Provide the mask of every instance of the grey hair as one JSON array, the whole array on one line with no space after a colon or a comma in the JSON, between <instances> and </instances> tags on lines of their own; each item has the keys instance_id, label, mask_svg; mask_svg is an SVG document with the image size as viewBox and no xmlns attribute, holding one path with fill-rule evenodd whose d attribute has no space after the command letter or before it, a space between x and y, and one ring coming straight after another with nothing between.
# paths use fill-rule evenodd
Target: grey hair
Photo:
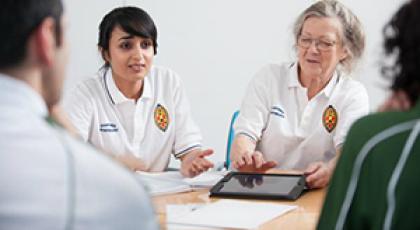
<instances>
[{"instance_id":1,"label":"grey hair","mask_svg":"<svg viewBox=\"0 0 420 230\"><path fill-rule=\"evenodd\" d=\"M322 17L331 18L337 18L342 26L342 34L339 35L342 42L343 46L347 51L348 55L345 59L340 61L340 64L345 72L349 73L353 70L356 63L362 56L365 46L365 35L361 24L358 18L346 7L341 3L335 0L320 0L309 7L295 20L293 31L296 44L301 33L305 21L309 18L313 17L324 18Z\"/></svg>"}]
</instances>

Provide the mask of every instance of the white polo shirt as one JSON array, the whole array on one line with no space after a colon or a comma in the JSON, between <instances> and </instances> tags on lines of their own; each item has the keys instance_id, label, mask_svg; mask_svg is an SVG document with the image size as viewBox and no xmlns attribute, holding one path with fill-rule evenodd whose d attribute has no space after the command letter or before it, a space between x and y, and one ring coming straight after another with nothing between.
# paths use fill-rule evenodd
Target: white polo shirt
<instances>
[{"instance_id":1,"label":"white polo shirt","mask_svg":"<svg viewBox=\"0 0 420 230\"><path fill-rule=\"evenodd\" d=\"M150 198L144 188L129 171L114 162L108 157L96 151L93 147L73 138L61 129L47 123L46 118L48 114L47 107L42 97L33 89L21 81L0 74L0 148L0 229L14 230L27 229L65 229L66 223L73 223L72 229L103 229L108 230L131 229L140 229L155 230L159 229Z\"/></svg>"},{"instance_id":2,"label":"white polo shirt","mask_svg":"<svg viewBox=\"0 0 420 230\"><path fill-rule=\"evenodd\" d=\"M201 147L201 134L190 113L189 104L178 75L169 69L153 66L149 74L145 77L142 96L135 103L135 100L126 98L118 89L113 79L111 69L101 69L95 77L86 80L77 86L66 100L65 106L71 121L85 141L89 142L107 152L114 154L132 154L142 160L146 165L147 171L164 171L168 165L171 153L178 157L193 149Z\"/></svg>"},{"instance_id":3,"label":"white polo shirt","mask_svg":"<svg viewBox=\"0 0 420 230\"><path fill-rule=\"evenodd\" d=\"M298 79L297 63L285 63L280 65L272 64L261 69L250 83L240 109L240 113L234 127L236 134L244 134L257 141L257 149L263 153L266 160L274 160L278 162L278 167L284 169L295 169L300 170L305 169L311 162L322 161L326 162L335 156L337 149L341 147L345 139L347 132L354 121L369 112L367 91L362 84L340 73L336 72L325 88L309 101L307 97L307 89L302 86Z\"/></svg>"}]
</instances>

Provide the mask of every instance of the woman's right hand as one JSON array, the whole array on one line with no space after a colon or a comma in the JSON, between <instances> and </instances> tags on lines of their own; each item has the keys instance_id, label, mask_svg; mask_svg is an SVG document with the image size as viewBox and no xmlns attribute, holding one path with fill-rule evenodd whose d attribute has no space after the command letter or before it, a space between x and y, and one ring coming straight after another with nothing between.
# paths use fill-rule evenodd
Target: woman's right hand
<instances>
[{"instance_id":1,"label":"woman's right hand","mask_svg":"<svg viewBox=\"0 0 420 230\"><path fill-rule=\"evenodd\" d=\"M262 153L258 151L255 151L256 143L248 137L240 134L236 136L232 145L231 156L230 156L233 168L234 168L240 171L251 172L264 172L276 166L278 164L274 161L265 161Z\"/></svg>"}]
</instances>

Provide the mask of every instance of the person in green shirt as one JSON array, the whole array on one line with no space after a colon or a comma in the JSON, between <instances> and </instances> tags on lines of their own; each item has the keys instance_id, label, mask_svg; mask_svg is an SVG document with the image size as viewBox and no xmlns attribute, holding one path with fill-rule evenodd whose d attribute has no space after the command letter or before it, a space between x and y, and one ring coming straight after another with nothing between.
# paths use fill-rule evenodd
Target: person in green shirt
<instances>
[{"instance_id":1,"label":"person in green shirt","mask_svg":"<svg viewBox=\"0 0 420 230\"><path fill-rule=\"evenodd\" d=\"M403 5L384 28L383 32L385 39L384 45L386 57L391 61L383 65L382 72L387 79L393 79L391 96L381 108L381 112L367 116L357 121L350 130L343 148L342 154L337 164L322 211L318 224L318 229L420 229L420 220L419 216L420 200L418 196L420 192L420 168L418 164L420 160L420 66L420 0L412 0Z\"/></svg>"}]
</instances>

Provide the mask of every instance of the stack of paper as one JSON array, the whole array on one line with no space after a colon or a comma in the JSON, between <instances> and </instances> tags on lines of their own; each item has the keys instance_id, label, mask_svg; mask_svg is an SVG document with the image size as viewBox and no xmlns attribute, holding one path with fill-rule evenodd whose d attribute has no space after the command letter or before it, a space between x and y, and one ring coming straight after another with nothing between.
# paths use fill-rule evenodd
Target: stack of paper
<instances>
[{"instance_id":1,"label":"stack of paper","mask_svg":"<svg viewBox=\"0 0 420 230\"><path fill-rule=\"evenodd\" d=\"M196 177L192 178L184 178L179 172L175 171L170 172L156 173L138 172L135 177L144 184L152 196L167 194L183 192L191 191L198 188L209 188L216 184L219 180L223 178L224 173L218 172L205 172Z\"/></svg>"},{"instance_id":2,"label":"stack of paper","mask_svg":"<svg viewBox=\"0 0 420 230\"><path fill-rule=\"evenodd\" d=\"M206 205L196 207L187 211L186 208L178 205L167 205L167 220L168 226L179 226L202 228L202 227L225 228L248 229L255 229L266 222L276 217L284 214L296 208L296 206L285 205L265 203L260 203L249 201L225 200L222 200ZM181 213L174 215L174 212Z\"/></svg>"}]
</instances>

